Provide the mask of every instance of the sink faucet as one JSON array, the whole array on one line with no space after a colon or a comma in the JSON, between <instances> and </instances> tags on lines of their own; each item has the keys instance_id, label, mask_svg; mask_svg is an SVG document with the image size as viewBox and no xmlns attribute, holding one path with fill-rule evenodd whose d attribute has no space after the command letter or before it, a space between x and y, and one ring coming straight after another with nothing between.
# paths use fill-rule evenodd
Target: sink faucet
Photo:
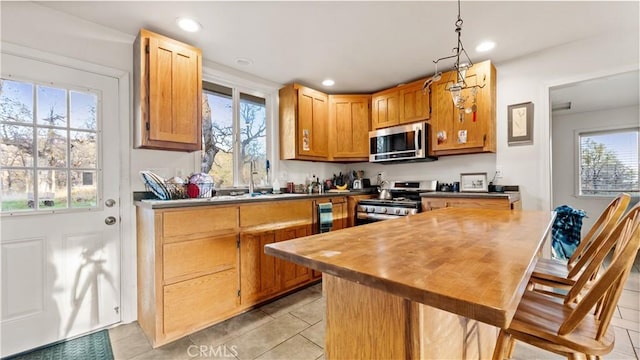
<instances>
[{"instance_id":1,"label":"sink faucet","mask_svg":"<svg viewBox=\"0 0 640 360\"><path fill-rule=\"evenodd\" d=\"M250 163L250 176L249 189L249 193L250 195L254 193L254 187L255 187L253 175L257 175L256 164L255 160L251 160Z\"/></svg>"}]
</instances>

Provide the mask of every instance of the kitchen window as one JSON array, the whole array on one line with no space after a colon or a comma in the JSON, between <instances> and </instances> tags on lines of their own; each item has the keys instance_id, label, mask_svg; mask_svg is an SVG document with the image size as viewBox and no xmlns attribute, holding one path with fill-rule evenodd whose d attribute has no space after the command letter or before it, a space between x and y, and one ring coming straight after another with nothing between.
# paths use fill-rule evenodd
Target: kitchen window
<instances>
[{"instance_id":1,"label":"kitchen window","mask_svg":"<svg viewBox=\"0 0 640 360\"><path fill-rule=\"evenodd\" d=\"M639 132L638 128L591 132L579 132L577 136L578 152L578 194L586 196L614 196L621 192L626 192L637 196L639 192L639 177L638 173L639 157Z\"/></svg>"},{"instance_id":2,"label":"kitchen window","mask_svg":"<svg viewBox=\"0 0 640 360\"><path fill-rule=\"evenodd\" d=\"M0 136L1 140L0 173L2 198L1 203L2 212L32 212L40 210L51 210L93 208L97 207L98 185L98 161L99 121L98 117L99 97L97 93L84 89L75 89L56 84L46 84L10 79L0 79Z\"/></svg>"},{"instance_id":3,"label":"kitchen window","mask_svg":"<svg viewBox=\"0 0 640 360\"><path fill-rule=\"evenodd\" d=\"M255 161L257 165L256 169L258 174L254 174L254 181L256 185L266 185L267 135L267 103L265 97L260 94L208 82L203 82L203 104L202 108L203 144L201 162L201 171L210 174L213 178L217 188L224 188L242 186L248 186L250 179L250 161Z\"/></svg>"}]
</instances>

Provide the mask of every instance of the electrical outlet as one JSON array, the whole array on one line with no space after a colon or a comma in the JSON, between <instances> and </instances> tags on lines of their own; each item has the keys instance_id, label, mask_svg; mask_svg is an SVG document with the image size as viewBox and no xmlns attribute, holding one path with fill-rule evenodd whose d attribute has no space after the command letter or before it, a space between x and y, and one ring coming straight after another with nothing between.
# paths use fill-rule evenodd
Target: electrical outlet
<instances>
[{"instance_id":1,"label":"electrical outlet","mask_svg":"<svg viewBox=\"0 0 640 360\"><path fill-rule=\"evenodd\" d=\"M495 177L496 179L501 178L504 176L502 166L496 166L496 170Z\"/></svg>"}]
</instances>

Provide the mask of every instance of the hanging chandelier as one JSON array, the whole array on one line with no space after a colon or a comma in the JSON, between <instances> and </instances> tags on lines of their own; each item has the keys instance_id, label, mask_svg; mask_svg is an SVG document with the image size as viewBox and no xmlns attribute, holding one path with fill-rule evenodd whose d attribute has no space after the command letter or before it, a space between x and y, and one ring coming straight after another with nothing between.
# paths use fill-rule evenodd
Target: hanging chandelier
<instances>
[{"instance_id":1,"label":"hanging chandelier","mask_svg":"<svg viewBox=\"0 0 640 360\"><path fill-rule=\"evenodd\" d=\"M435 64L435 74L430 78L426 80L423 86L423 91L430 87L431 83L441 80L442 76L442 72L438 72L438 63L441 61L455 58L455 62L453 66L454 71L449 74L455 73L455 81L446 86L446 90L450 92L454 106L460 110L460 119L463 120L463 111L468 113L475 110L477 92L479 88L483 88L486 84L478 85L479 84L471 85L467 84L466 79L466 71L473 66L472 62L464 48L461 37L463 21L460 14L460 0L458 0L458 16L455 25L455 31L457 34L457 46L452 49L453 55L442 57L432 62ZM471 99L472 107L465 107L469 93L473 99ZM463 90L470 90L467 95L463 94Z\"/></svg>"}]
</instances>

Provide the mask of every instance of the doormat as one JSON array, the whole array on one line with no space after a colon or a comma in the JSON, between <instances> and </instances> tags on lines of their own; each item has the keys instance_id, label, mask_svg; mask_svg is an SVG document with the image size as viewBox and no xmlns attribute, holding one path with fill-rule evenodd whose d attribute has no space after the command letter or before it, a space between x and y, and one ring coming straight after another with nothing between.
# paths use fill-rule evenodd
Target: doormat
<instances>
[{"instance_id":1,"label":"doormat","mask_svg":"<svg viewBox=\"0 0 640 360\"><path fill-rule=\"evenodd\" d=\"M39 348L26 352L21 353L7 358L3 358L3 360L82 360L88 359L97 360L113 360L114 358L111 346L109 335L107 330L100 331L74 339Z\"/></svg>"}]
</instances>

